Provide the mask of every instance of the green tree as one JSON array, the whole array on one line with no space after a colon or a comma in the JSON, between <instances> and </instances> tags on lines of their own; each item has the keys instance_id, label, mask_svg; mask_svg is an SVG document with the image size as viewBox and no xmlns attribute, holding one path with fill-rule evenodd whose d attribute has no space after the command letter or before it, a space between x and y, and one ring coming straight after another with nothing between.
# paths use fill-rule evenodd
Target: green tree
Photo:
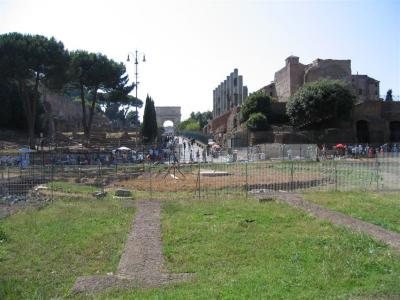
<instances>
[{"instance_id":1,"label":"green tree","mask_svg":"<svg viewBox=\"0 0 400 300\"><path fill-rule=\"evenodd\" d=\"M116 97L105 94L106 95L102 96L100 102L106 116L112 121L120 121L125 127L132 124L135 126L139 126L139 121L138 116L136 113L133 115L130 109L133 107L141 108L143 106L143 102L139 99L137 99L130 95L124 96L126 97L120 98ZM129 121L128 118L129 113L130 114ZM131 117L135 116L135 118Z\"/></svg>"},{"instance_id":2,"label":"green tree","mask_svg":"<svg viewBox=\"0 0 400 300\"><path fill-rule=\"evenodd\" d=\"M99 53L90 53L82 50L78 50L71 53L70 76L73 85L79 89L82 109L82 124L86 139L89 143L93 117L98 99L99 93L104 93L109 94L109 101L117 101L125 98L134 87L128 85L128 76L124 74L126 71L125 66L121 63L117 63L104 55ZM90 106L87 108L87 103Z\"/></svg>"},{"instance_id":3,"label":"green tree","mask_svg":"<svg viewBox=\"0 0 400 300\"><path fill-rule=\"evenodd\" d=\"M270 112L271 102L271 98L260 91L256 91L258 92L251 93L247 98L241 107L240 111L241 121L243 123L247 121L253 113L260 113L267 117Z\"/></svg>"},{"instance_id":4,"label":"green tree","mask_svg":"<svg viewBox=\"0 0 400 300\"><path fill-rule=\"evenodd\" d=\"M197 131L201 130L200 129L200 126L198 121L192 118L190 118L178 124L177 127L178 130Z\"/></svg>"},{"instance_id":5,"label":"green tree","mask_svg":"<svg viewBox=\"0 0 400 300\"><path fill-rule=\"evenodd\" d=\"M200 129L207 125L208 121L208 120L212 119L212 113L211 111L208 111L204 112L192 112L190 115L190 119L197 121Z\"/></svg>"},{"instance_id":6,"label":"green tree","mask_svg":"<svg viewBox=\"0 0 400 300\"><path fill-rule=\"evenodd\" d=\"M137 113L135 112L137 111L132 110L128 112L126 116L126 121L130 123L128 124L132 124L139 127L140 123L138 116L139 117Z\"/></svg>"},{"instance_id":7,"label":"green tree","mask_svg":"<svg viewBox=\"0 0 400 300\"><path fill-rule=\"evenodd\" d=\"M259 131L268 129L269 126L267 118L263 113L257 112L259 113L254 113L250 115L250 116L246 122L246 127L251 131Z\"/></svg>"},{"instance_id":8,"label":"green tree","mask_svg":"<svg viewBox=\"0 0 400 300\"><path fill-rule=\"evenodd\" d=\"M299 127L315 127L322 128L333 120L345 120L349 118L355 101L355 97L347 84L341 81L333 80L322 80L307 84L300 88L289 100L286 107L287 113L292 123Z\"/></svg>"},{"instance_id":9,"label":"green tree","mask_svg":"<svg viewBox=\"0 0 400 300\"><path fill-rule=\"evenodd\" d=\"M41 95L40 91L43 87L54 90L58 90L62 88L67 79L66 75L69 59L69 55L62 42L56 41L53 37L49 38L39 35L27 35L14 32L0 35L0 80L15 84L18 91L18 95L21 100L24 111L26 117L29 136L29 144L33 148L35 139L35 128L37 117L37 112Z\"/></svg>"},{"instance_id":10,"label":"green tree","mask_svg":"<svg viewBox=\"0 0 400 300\"><path fill-rule=\"evenodd\" d=\"M155 109L154 102L151 97L147 95L146 99L142 126L141 131L144 143L148 143L154 141L157 136L158 130L158 128L156 118L156 113Z\"/></svg>"}]
</instances>

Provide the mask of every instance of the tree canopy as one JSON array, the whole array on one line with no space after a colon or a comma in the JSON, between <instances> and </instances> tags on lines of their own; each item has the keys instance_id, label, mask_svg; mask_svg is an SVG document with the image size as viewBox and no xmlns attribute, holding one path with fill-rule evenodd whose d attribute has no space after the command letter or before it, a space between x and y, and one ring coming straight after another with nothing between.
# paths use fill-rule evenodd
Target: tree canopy
<instances>
[{"instance_id":1,"label":"tree canopy","mask_svg":"<svg viewBox=\"0 0 400 300\"><path fill-rule=\"evenodd\" d=\"M80 92L82 111L82 124L87 142L90 138L90 134L95 107L98 100L99 92L108 93L108 98L111 102L121 100L125 101L128 97L128 93L133 89L134 85L128 85L128 76L124 74L126 71L125 66L121 63L117 63L104 55L99 53L91 53L82 50L78 50L71 53L70 76L72 84L76 86ZM89 110L87 114L86 102L90 102Z\"/></svg>"},{"instance_id":2,"label":"tree canopy","mask_svg":"<svg viewBox=\"0 0 400 300\"><path fill-rule=\"evenodd\" d=\"M200 130L200 126L198 121L197 120L192 118L189 118L181 122L177 125L177 129L179 130L194 131L198 131Z\"/></svg>"},{"instance_id":3,"label":"tree canopy","mask_svg":"<svg viewBox=\"0 0 400 300\"><path fill-rule=\"evenodd\" d=\"M321 128L333 120L345 120L349 118L355 101L355 97L347 84L341 81L333 80L322 80L315 82L309 83L300 88L289 100L286 107L287 113L292 123L299 127L308 127L317 126Z\"/></svg>"},{"instance_id":4,"label":"tree canopy","mask_svg":"<svg viewBox=\"0 0 400 300\"><path fill-rule=\"evenodd\" d=\"M133 96L129 95L119 98L112 96L111 97L107 94L103 94L101 98L100 102L105 114L109 119L111 121L120 124L120 126L125 127L133 125L138 127L140 124L137 113L130 110L133 107L142 108L143 104L142 100L138 99Z\"/></svg>"},{"instance_id":5,"label":"tree canopy","mask_svg":"<svg viewBox=\"0 0 400 300\"><path fill-rule=\"evenodd\" d=\"M197 111L199 112L191 112L190 116L190 120L191 119L198 122L199 129L201 129L208 124L208 120L212 119L212 113L211 111L201 112Z\"/></svg>"},{"instance_id":6,"label":"tree canopy","mask_svg":"<svg viewBox=\"0 0 400 300\"><path fill-rule=\"evenodd\" d=\"M241 123L245 123L247 128L252 131L266 130L269 126L267 116L271 114L271 98L260 90L249 95L241 107L240 112L240 119Z\"/></svg>"},{"instance_id":7,"label":"tree canopy","mask_svg":"<svg viewBox=\"0 0 400 300\"><path fill-rule=\"evenodd\" d=\"M251 131L259 131L268 129L269 126L267 117L266 116L266 115L260 112L256 113L252 113L246 122L246 127Z\"/></svg>"},{"instance_id":8,"label":"tree canopy","mask_svg":"<svg viewBox=\"0 0 400 300\"><path fill-rule=\"evenodd\" d=\"M42 86L54 90L61 89L67 80L66 73L69 61L69 55L62 42L57 41L53 38L49 38L39 35L29 35L14 32L6 34L0 35L0 80L16 86L24 111L26 117L30 140L30 146L34 147L34 131L37 118L37 111L41 95L40 90Z\"/></svg>"}]
</instances>

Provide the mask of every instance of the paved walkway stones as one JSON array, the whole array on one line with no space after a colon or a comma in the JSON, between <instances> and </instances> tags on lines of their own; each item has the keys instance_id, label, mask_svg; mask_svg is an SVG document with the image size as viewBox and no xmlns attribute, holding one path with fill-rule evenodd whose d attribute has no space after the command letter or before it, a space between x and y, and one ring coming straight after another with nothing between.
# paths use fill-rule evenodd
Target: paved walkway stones
<instances>
[{"instance_id":1,"label":"paved walkway stones","mask_svg":"<svg viewBox=\"0 0 400 300\"><path fill-rule=\"evenodd\" d=\"M366 222L360 220L341 213L324 208L316 204L303 200L300 195L289 193L281 193L277 195L279 200L301 209L314 215L319 218L328 220L334 224L339 225L343 225L354 231L367 234L380 241L391 246L396 249L400 250L400 234L387 230L379 226Z\"/></svg>"},{"instance_id":2,"label":"paved walkway stones","mask_svg":"<svg viewBox=\"0 0 400 300\"><path fill-rule=\"evenodd\" d=\"M180 274L168 273L165 268L162 250L161 231L160 216L161 218L161 208L160 201L142 200L136 202L137 209L132 227L130 232L119 264L115 275L103 276L99 276L79 277L72 289L73 293L82 292L94 292L114 287L117 288L144 288L157 287L168 284L178 282L192 278L193 274L184 273Z\"/></svg>"}]
</instances>

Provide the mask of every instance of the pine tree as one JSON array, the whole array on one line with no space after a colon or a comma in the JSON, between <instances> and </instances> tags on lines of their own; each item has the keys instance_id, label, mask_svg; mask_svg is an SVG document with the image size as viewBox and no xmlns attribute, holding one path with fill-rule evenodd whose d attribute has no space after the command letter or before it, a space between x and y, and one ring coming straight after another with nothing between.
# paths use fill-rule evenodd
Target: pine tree
<instances>
[{"instance_id":1,"label":"pine tree","mask_svg":"<svg viewBox=\"0 0 400 300\"><path fill-rule=\"evenodd\" d=\"M157 136L157 127L156 114L155 109L154 102L151 97L147 94L145 105L144 116L143 114L142 132L143 142L148 143L154 141Z\"/></svg>"}]
</instances>

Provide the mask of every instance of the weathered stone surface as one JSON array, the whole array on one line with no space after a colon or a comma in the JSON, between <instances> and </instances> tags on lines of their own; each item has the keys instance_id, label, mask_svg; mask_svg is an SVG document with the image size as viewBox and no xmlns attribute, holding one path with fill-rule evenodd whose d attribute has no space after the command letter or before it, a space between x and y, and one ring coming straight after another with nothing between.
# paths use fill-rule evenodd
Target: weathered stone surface
<instances>
[{"instance_id":1,"label":"weathered stone surface","mask_svg":"<svg viewBox=\"0 0 400 300\"><path fill-rule=\"evenodd\" d=\"M97 192L92 193L93 196L97 198L104 198L107 194L107 192L103 191L104 192L100 191L95 191Z\"/></svg>"},{"instance_id":2,"label":"weathered stone surface","mask_svg":"<svg viewBox=\"0 0 400 300\"><path fill-rule=\"evenodd\" d=\"M132 195L131 191L123 189L117 189L115 192L115 196L120 197L131 197Z\"/></svg>"},{"instance_id":3,"label":"weathered stone surface","mask_svg":"<svg viewBox=\"0 0 400 300\"><path fill-rule=\"evenodd\" d=\"M155 107L156 113L157 123L161 125L166 121L171 121L173 124L175 126L180 123L181 119L181 107L169 106L157 106L159 107Z\"/></svg>"},{"instance_id":4,"label":"weathered stone surface","mask_svg":"<svg viewBox=\"0 0 400 300\"><path fill-rule=\"evenodd\" d=\"M165 267L162 246L160 217L161 219L161 205L159 201L151 200L153 201L146 200L142 201L137 201L137 210L130 234L129 235L122 256L115 274L109 273L105 276L96 276L78 277L72 289L72 293L91 293L100 291L111 288L149 288L160 287L164 285L176 283L194 278L194 274L186 273L168 273Z\"/></svg>"}]
</instances>

